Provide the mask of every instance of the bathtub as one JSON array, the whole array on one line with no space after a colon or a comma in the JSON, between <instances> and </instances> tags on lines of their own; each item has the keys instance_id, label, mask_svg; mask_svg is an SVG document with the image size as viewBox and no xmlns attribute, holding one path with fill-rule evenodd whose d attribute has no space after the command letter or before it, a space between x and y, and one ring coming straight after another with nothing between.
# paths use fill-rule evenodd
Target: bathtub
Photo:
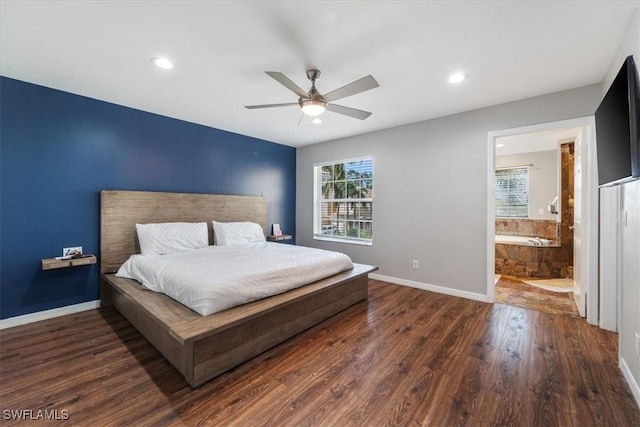
<instances>
[{"instance_id":1,"label":"bathtub","mask_svg":"<svg viewBox=\"0 0 640 427\"><path fill-rule=\"evenodd\" d=\"M495 235L495 273L500 274L519 277L533 277L544 279L567 277L566 270L571 261L558 261L567 258L573 249L570 245L563 246L557 241L528 236L502 235Z\"/></svg>"},{"instance_id":2,"label":"bathtub","mask_svg":"<svg viewBox=\"0 0 640 427\"><path fill-rule=\"evenodd\" d=\"M538 238L538 237L523 236L501 235L495 235L495 243L500 244L514 245L527 246L549 246L552 241L547 239Z\"/></svg>"}]
</instances>

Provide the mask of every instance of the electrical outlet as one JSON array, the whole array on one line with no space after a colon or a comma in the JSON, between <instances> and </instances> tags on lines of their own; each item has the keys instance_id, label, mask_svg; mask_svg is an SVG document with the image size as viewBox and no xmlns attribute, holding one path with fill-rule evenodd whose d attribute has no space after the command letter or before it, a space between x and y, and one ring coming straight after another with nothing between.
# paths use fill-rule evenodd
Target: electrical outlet
<instances>
[{"instance_id":1,"label":"electrical outlet","mask_svg":"<svg viewBox=\"0 0 640 427\"><path fill-rule=\"evenodd\" d=\"M417 260L413 260L413 264L412 265L413 269L419 269L419 261Z\"/></svg>"},{"instance_id":2,"label":"electrical outlet","mask_svg":"<svg viewBox=\"0 0 640 427\"><path fill-rule=\"evenodd\" d=\"M83 251L83 249L80 245L76 247L69 247L63 248L63 251L62 256L64 257L76 255L82 255Z\"/></svg>"},{"instance_id":3,"label":"electrical outlet","mask_svg":"<svg viewBox=\"0 0 640 427\"><path fill-rule=\"evenodd\" d=\"M635 335L635 349L636 355L640 357L640 334L636 332Z\"/></svg>"}]
</instances>

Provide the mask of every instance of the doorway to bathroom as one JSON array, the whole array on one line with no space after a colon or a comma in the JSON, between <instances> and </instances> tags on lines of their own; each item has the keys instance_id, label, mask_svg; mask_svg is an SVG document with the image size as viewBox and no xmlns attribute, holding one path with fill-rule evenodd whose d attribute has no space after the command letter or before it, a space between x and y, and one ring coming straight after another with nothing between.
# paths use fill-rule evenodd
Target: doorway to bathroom
<instances>
[{"instance_id":1,"label":"doorway to bathroom","mask_svg":"<svg viewBox=\"0 0 640 427\"><path fill-rule=\"evenodd\" d=\"M495 152L496 183L495 188L495 301L501 303L553 313L579 316L573 293L574 285L573 263L574 196L575 130L568 129L514 135L497 138Z\"/></svg>"},{"instance_id":2,"label":"doorway to bathroom","mask_svg":"<svg viewBox=\"0 0 640 427\"><path fill-rule=\"evenodd\" d=\"M597 262L590 262L598 234L586 220L593 210L593 195L588 195L594 171L587 167L592 164L588 148L592 140L590 119L586 118L489 133L491 173L489 181L488 265L488 294L497 302L549 312L587 317L588 288L595 283L597 299L597 271L590 270Z\"/></svg>"}]
</instances>

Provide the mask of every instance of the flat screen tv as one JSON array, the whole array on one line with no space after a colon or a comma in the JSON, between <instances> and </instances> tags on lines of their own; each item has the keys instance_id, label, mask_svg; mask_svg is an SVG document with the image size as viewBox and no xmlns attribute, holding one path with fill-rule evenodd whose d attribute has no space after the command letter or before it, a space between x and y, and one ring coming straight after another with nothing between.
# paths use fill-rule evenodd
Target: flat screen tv
<instances>
[{"instance_id":1,"label":"flat screen tv","mask_svg":"<svg viewBox=\"0 0 640 427\"><path fill-rule=\"evenodd\" d=\"M595 113L597 158L599 181L599 186L609 186L616 185L640 178L640 86L637 67L632 56L628 56Z\"/></svg>"}]
</instances>

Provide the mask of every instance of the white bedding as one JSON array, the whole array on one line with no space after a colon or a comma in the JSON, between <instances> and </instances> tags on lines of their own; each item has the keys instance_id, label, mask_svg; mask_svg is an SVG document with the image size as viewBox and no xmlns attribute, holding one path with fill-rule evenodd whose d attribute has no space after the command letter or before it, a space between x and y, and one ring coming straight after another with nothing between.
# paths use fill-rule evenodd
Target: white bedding
<instances>
[{"instance_id":1,"label":"white bedding","mask_svg":"<svg viewBox=\"0 0 640 427\"><path fill-rule=\"evenodd\" d=\"M134 279L150 290L163 293L178 301L201 315L207 315L256 300L285 292L352 268L352 260L345 254L306 247L267 242L259 242L232 246L213 246L165 255L132 255L119 269L115 276Z\"/></svg>"}]
</instances>

